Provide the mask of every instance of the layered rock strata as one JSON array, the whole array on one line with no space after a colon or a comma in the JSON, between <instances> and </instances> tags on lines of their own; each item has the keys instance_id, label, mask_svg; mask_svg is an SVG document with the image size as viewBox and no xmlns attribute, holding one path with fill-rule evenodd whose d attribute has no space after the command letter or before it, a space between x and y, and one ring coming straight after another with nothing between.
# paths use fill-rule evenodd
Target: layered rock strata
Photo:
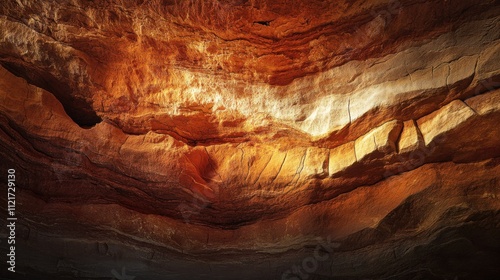
<instances>
[{"instance_id":1,"label":"layered rock strata","mask_svg":"<svg viewBox=\"0 0 500 280\"><path fill-rule=\"evenodd\" d=\"M18 248L18 274L3 274L8 279L110 279L123 269L141 279L496 279L500 257L500 180L500 103L499 74L500 5L497 0L472 3L465 1L336 1L288 2L215 0L158 2L60 3L53 1L5 2L0 5L0 145L3 171L14 167L17 176ZM6 196L2 196L0 209L6 213ZM9 234L4 227L0 232L4 238Z\"/></svg>"}]
</instances>

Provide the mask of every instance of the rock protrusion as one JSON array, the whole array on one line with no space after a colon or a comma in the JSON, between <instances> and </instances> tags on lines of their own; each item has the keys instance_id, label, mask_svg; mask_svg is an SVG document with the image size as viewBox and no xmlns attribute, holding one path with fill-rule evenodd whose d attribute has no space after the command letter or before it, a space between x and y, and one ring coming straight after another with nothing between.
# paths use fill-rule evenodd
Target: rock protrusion
<instances>
[{"instance_id":1,"label":"rock protrusion","mask_svg":"<svg viewBox=\"0 0 500 280\"><path fill-rule=\"evenodd\" d=\"M356 159L359 161L363 160L366 157L375 157L380 154L387 154L392 152L396 152L396 142L399 136L403 126L401 122L396 120L392 120L383 124L382 125L371 130L366 134L356 139L355 144Z\"/></svg>"},{"instance_id":2,"label":"rock protrusion","mask_svg":"<svg viewBox=\"0 0 500 280\"><path fill-rule=\"evenodd\" d=\"M427 146L438 137L443 136L448 132L457 128L475 115L474 111L461 100L454 100L447 105L436 111L428 115L423 117L417 121L418 126L423 136L426 147Z\"/></svg>"}]
</instances>

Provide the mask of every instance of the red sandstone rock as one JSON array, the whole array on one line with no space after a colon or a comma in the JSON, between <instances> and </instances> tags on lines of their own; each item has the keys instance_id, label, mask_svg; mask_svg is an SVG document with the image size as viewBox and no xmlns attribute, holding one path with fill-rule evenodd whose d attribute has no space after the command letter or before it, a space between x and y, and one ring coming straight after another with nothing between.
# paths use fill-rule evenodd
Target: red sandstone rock
<instances>
[{"instance_id":1,"label":"red sandstone rock","mask_svg":"<svg viewBox=\"0 0 500 280\"><path fill-rule=\"evenodd\" d=\"M16 168L18 183L18 276L81 279L111 277L124 266L132 275L146 279L283 279L284 275L299 277L292 267L297 265L313 279L393 278L398 279L493 279L498 261L499 212L500 100L499 81L499 1L423 1L309 1L201 1L92 2L58 3L51 1L4 1L0 6L0 146L2 169ZM318 243L327 257L323 262L315 258ZM311 257L318 267L303 267ZM4 196L0 202L2 212L7 204ZM327 246L332 240L340 244Z\"/></svg>"}]
</instances>

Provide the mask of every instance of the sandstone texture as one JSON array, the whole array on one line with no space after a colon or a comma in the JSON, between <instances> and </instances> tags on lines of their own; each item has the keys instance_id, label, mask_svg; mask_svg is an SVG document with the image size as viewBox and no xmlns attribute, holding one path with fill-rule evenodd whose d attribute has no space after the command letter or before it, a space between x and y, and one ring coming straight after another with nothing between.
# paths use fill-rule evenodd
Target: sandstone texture
<instances>
[{"instance_id":1,"label":"sandstone texture","mask_svg":"<svg viewBox=\"0 0 500 280\"><path fill-rule=\"evenodd\" d=\"M0 151L3 182L7 182L7 169L16 169L17 257L16 274L2 269L0 279L118 279L125 274L141 279L497 279L500 269L500 1L481 1L362 1L179 0L175 1L5 1L0 4ZM8 228L0 228L2 256L7 249ZM0 196L1 219L6 222L7 194Z\"/></svg>"}]
</instances>

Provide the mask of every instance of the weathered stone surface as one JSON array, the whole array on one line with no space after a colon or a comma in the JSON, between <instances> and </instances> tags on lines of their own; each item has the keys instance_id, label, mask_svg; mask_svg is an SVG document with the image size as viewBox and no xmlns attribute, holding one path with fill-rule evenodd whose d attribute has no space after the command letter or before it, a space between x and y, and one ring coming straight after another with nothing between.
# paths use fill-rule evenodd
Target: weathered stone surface
<instances>
[{"instance_id":1,"label":"weathered stone surface","mask_svg":"<svg viewBox=\"0 0 500 280\"><path fill-rule=\"evenodd\" d=\"M455 129L475 116L474 111L463 102L459 100L456 100L445 106L437 111L422 118L417 121L418 126L423 136L426 145L428 145L438 137L442 137L451 130Z\"/></svg>"},{"instance_id":2,"label":"weathered stone surface","mask_svg":"<svg viewBox=\"0 0 500 280\"><path fill-rule=\"evenodd\" d=\"M331 150L330 149L329 168L329 172L330 176L334 176L340 172L351 166L356 162L355 143L353 142L349 142L345 144Z\"/></svg>"},{"instance_id":3,"label":"weathered stone surface","mask_svg":"<svg viewBox=\"0 0 500 280\"><path fill-rule=\"evenodd\" d=\"M486 115L500 111L500 90L496 90L488 94L484 94L467 99L465 103L475 112L480 115Z\"/></svg>"},{"instance_id":4,"label":"weathered stone surface","mask_svg":"<svg viewBox=\"0 0 500 280\"><path fill-rule=\"evenodd\" d=\"M404 122L403 128L398 144L399 153L403 154L415 151L422 148L423 140L419 130L413 119L408 121Z\"/></svg>"},{"instance_id":5,"label":"weathered stone surface","mask_svg":"<svg viewBox=\"0 0 500 280\"><path fill-rule=\"evenodd\" d=\"M313 177L323 177L328 175L329 169L329 150L327 149L314 147L310 147L307 151L305 159L304 158L303 168L301 172L303 174L308 178Z\"/></svg>"},{"instance_id":6,"label":"weathered stone surface","mask_svg":"<svg viewBox=\"0 0 500 280\"><path fill-rule=\"evenodd\" d=\"M105 9L96 4L84 9L78 5L62 8L51 2L14 3L2 5L2 35L1 48L2 64L25 77L32 83L47 89L57 96L70 116L83 126L91 125L102 118L111 120L127 133L147 133L150 129L185 140L201 142L224 138L238 141L259 128L260 124L249 127L238 125L245 121L260 122L255 112L273 117L270 121L278 129L283 122L314 137L335 136L349 121L359 127L349 140L353 140L389 119L392 111L405 119L412 106L419 106L412 118L416 119L435 110L435 102L419 92L433 92L434 98L445 99L453 88L453 95L467 96L486 80L499 75L494 61L499 35L498 20L495 13L498 9L494 1L484 1L475 6L464 0L451 5L436 1L425 2L426 9L453 11L464 16L455 22L443 15L423 22L418 17L421 7L400 2L397 9L386 8L392 4L362 2L358 8L350 9L348 3L301 3L304 9L291 8L287 3L276 3L271 6L263 5L221 3L214 1L193 3L188 9L185 3L150 3L138 6L132 3L121 11L116 3ZM269 26L259 24L262 14L273 13ZM198 13L202 11L219 11L216 17ZM234 17L238 18L238 28L226 22ZM415 40L400 34L414 30ZM292 23L298 18L304 18L304 25ZM305 13L315 11L314 19ZM420 44L420 38L426 38L425 44ZM482 74L474 77L475 69ZM378 107L387 109L373 112ZM8 15L19 20L9 20ZM47 10L58 12L42 13Z\"/></svg>"},{"instance_id":7,"label":"weathered stone surface","mask_svg":"<svg viewBox=\"0 0 500 280\"><path fill-rule=\"evenodd\" d=\"M0 169L16 168L18 274L6 276L17 279L111 279L125 267L127 273L140 279L361 279L495 279L498 262L500 153L499 66L500 8L497 1L331 1L118 1L101 2L5 1L0 6ZM6 196L0 196L0 210L6 212ZM0 237L8 237L7 227L1 228ZM0 251L7 252L6 242L0 242Z\"/></svg>"},{"instance_id":8,"label":"weathered stone surface","mask_svg":"<svg viewBox=\"0 0 500 280\"><path fill-rule=\"evenodd\" d=\"M355 140L355 145L356 159L361 160L364 158L374 154L374 153L379 152L385 154L391 153L396 151L396 141L400 134L402 128L402 124L395 120L385 123L380 126L373 129L366 134Z\"/></svg>"}]
</instances>

